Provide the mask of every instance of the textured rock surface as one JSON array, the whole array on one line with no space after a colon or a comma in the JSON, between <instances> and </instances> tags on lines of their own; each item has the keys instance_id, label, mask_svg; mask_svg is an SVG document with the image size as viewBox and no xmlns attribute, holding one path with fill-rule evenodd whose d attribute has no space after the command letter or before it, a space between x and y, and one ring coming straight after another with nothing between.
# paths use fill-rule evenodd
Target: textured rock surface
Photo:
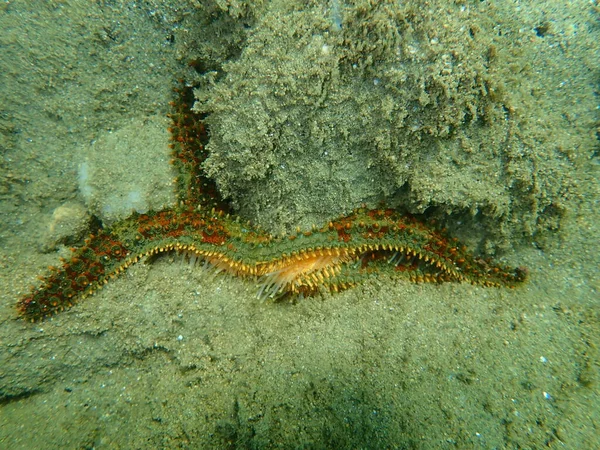
<instances>
[{"instance_id":1,"label":"textured rock surface","mask_svg":"<svg viewBox=\"0 0 600 450\"><path fill-rule=\"evenodd\" d=\"M298 6L287 2L272 2L248 33L247 40L239 45L241 53L229 59L219 70L207 71L197 92L197 110L209 113L207 121L211 134L207 170L242 215L276 232L323 222L364 202L372 205L382 201L415 213L427 212L443 219L447 225L486 243L487 251L557 225L562 212L562 198L570 185L569 136L540 127L541 117L533 102L546 101L539 92L552 73L535 73L521 55L528 42L515 42L516 24L508 17L498 18L491 6L472 7L444 2L371 3L358 1L344 3L336 13L329 5ZM336 16L343 21L338 28Z\"/></svg>"}]
</instances>

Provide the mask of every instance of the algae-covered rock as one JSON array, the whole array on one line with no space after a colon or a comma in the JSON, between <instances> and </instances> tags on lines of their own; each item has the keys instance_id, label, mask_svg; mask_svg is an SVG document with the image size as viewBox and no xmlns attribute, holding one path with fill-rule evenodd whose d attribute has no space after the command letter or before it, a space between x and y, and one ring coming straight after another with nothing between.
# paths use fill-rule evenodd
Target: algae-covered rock
<instances>
[{"instance_id":1,"label":"algae-covered rock","mask_svg":"<svg viewBox=\"0 0 600 450\"><path fill-rule=\"evenodd\" d=\"M477 239L492 238L486 245L489 252L519 235L530 235L539 230L543 214L560 215L560 196L567 184L564 158L537 146L520 117L518 99L504 88L507 74L517 69L508 65L501 46L508 41L498 32L486 6L468 6L463 2L354 2L300 2L272 1L249 31L238 56L225 62L219 70L206 73L197 92L196 110L208 114L206 121L211 134L206 170L240 214L276 232L323 222L365 203L373 205L382 202L415 213L427 212L443 219L451 227L477 234Z\"/></svg>"}]
</instances>

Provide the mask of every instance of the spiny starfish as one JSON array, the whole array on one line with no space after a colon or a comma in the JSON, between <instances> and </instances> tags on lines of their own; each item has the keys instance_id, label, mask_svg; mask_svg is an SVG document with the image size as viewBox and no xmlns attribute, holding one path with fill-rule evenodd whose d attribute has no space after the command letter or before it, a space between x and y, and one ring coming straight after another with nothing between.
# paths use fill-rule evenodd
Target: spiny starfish
<instances>
[{"instance_id":1,"label":"spiny starfish","mask_svg":"<svg viewBox=\"0 0 600 450\"><path fill-rule=\"evenodd\" d=\"M322 227L284 237L275 237L229 214L214 185L204 176L202 164L206 156L204 148L206 134L200 116L191 111L191 90L181 88L179 101L172 103L176 110L171 116L174 164L178 171L179 206L173 209L145 214L137 214L89 237L60 268L51 267L41 284L18 302L18 309L24 318L36 321L68 308L97 290L141 259L166 252L177 252L185 255L193 262L200 261L218 271L223 271L236 276L262 279L258 297L272 298L290 294L313 294L323 287L333 291L351 288L373 273L387 272L403 276L413 282L465 281L486 286L514 286L525 281L525 269L513 269L476 258L454 239L449 239L444 232L408 216L403 216L390 209L359 209Z\"/></svg>"}]
</instances>

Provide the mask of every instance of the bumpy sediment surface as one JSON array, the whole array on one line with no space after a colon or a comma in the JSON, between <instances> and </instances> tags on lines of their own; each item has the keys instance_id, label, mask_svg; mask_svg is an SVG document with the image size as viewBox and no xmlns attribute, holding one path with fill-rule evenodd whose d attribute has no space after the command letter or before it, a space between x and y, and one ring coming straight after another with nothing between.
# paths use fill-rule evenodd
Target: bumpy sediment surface
<instances>
[{"instance_id":1,"label":"bumpy sediment surface","mask_svg":"<svg viewBox=\"0 0 600 450\"><path fill-rule=\"evenodd\" d=\"M528 267L531 280L520 289L491 289L465 284L416 284L385 276L372 276L354 290L302 299L294 304L256 299L258 287L247 280L207 272L172 254L132 265L125 274L76 307L34 325L16 318L15 304L52 264L90 230L85 200L78 186L78 165L100 147L92 143L135 122L166 116L179 77L214 93L212 120L219 119L218 105L227 106L225 76L240 86L244 77L259 90L258 73L235 74L235 65L263 57L247 53L265 27L263 14L278 19L297 12L282 10L276 2L172 0L112 1L65 0L60 2L0 2L0 169L0 445L9 448L350 448L600 448L599 306L600 178L597 95L600 33L597 7L589 2L514 2L464 1L435 15L418 2L409 26L422 27L425 16L442 23L431 29L452 39L442 24L455 23L456 45L478 45L487 38L494 47L487 68L497 94L490 102L493 112L499 103L511 107L499 122L511 124L501 140L490 130L488 144L508 156L502 165L510 203L493 202L514 214L506 215L466 203L477 185L469 176L442 179L447 170L462 171L488 146L470 146L477 127L468 121L450 134L429 139L458 145L456 132L471 133L462 141L472 153L440 167L439 176L415 170L405 188L382 194L388 201L419 209L411 196L440 198L437 213L454 234L489 236L490 248L519 240L521 228L528 243L500 255L503 263ZM271 163L263 181L249 178L248 187L264 186L260 212L241 202L245 191L229 194L251 218L291 223L290 214L322 226L314 209L341 184L331 182L309 203L282 171L280 180L269 178L277 164ZM298 31L298 37L320 35L328 39L365 34L358 42L374 46L376 28L344 26L350 16L355 24L374 14L366 2L339 1L305 3L307 10L323 5L314 21L331 22L333 27ZM126 167L116 167L119 158L106 158L111 172L153 179L170 172L167 133L163 133L165 162L147 165L142 136L122 132L122 148L134 149ZM374 187L375 181L358 179L348 171L347 191ZM384 165L374 152L373 165L380 174L400 163ZM455 196L455 180L464 183L464 207ZM496 153L487 161L480 157L481 173L486 175ZM449 149L440 145L432 149L442 162ZM323 175L313 168L308 168L302 181ZM365 72L365 91L372 80L383 76ZM273 182L286 188L279 202ZM388 17L391 6L382 5L378 16ZM487 50L468 61L486 61ZM380 53L367 64L371 67L383 61ZM481 176L478 181L487 187L493 179ZM394 176L378 181L395 186ZM340 61L340 73L353 74ZM521 144L500 146L503 139ZM369 133L361 119L355 126ZM570 186L564 197L558 186ZM477 94L475 105L488 98ZM234 95L249 96L241 87ZM340 16L330 15L336 3ZM277 55L283 65L289 54ZM494 197L482 188L480 196Z\"/></svg>"},{"instance_id":2,"label":"bumpy sediment surface","mask_svg":"<svg viewBox=\"0 0 600 450\"><path fill-rule=\"evenodd\" d=\"M481 239L488 238L487 250L556 226L563 213L563 198L570 183L569 137L544 129L536 91L544 87L546 75L519 58L525 44L514 45L517 24L501 20L489 5L449 4L445 1L409 2L319 2L308 5L279 0L245 13L249 17L258 16L236 54L205 72L197 96L196 110L209 113L207 121L211 136L207 170L242 215L274 231L288 230L300 223L306 226L346 212L362 202L374 205L382 201L415 213L437 214L449 224ZM520 89L527 78L530 88Z\"/></svg>"}]
</instances>

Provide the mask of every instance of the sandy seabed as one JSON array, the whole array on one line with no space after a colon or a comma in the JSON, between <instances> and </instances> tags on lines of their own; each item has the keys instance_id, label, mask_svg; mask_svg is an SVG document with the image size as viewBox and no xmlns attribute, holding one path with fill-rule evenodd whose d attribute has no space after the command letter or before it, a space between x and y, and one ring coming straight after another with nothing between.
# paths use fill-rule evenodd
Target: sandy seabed
<instances>
[{"instance_id":1,"label":"sandy seabed","mask_svg":"<svg viewBox=\"0 0 600 450\"><path fill-rule=\"evenodd\" d=\"M132 163L126 166L102 147L111 176L103 175L105 193L120 189L129 175L142 172L152 186L160 185L170 169L166 134L156 131L156 140L164 139L164 158L148 160L146 140L130 130L165 118L177 78L195 77L184 53L194 32L195 15L203 11L193 1L183 6L160 2L52 2L14 1L0 5L0 203L0 349L0 448L491 448L600 448L598 244L600 240L598 109L599 13L588 1L573 2L569 12L543 0L512 8L527 37L552 65L530 69L556 74L539 104L555 109L535 113L540 127L573 134L571 189L563 200L564 214L559 229L506 252L505 261L528 268L531 280L518 290L492 289L460 284L416 285L381 277L338 295L323 294L291 304L258 301L255 283L206 273L170 256L135 266L92 298L45 322L32 324L18 319L14 305L36 278L68 252L63 237L76 239L84 212L64 221L53 212L67 204L92 209L81 192L81 163L98 159L97 148L118 133ZM228 1L230 17L244 14L243 2ZM70 226L64 237L55 230Z\"/></svg>"}]
</instances>

